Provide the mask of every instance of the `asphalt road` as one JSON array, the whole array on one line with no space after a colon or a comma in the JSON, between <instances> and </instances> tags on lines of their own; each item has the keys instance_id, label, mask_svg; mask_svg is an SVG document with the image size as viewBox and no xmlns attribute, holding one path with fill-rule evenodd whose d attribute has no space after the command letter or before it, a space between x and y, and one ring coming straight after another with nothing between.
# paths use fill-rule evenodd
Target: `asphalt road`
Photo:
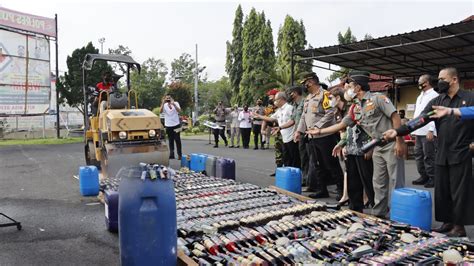
<instances>
[{"instance_id":1,"label":"asphalt road","mask_svg":"<svg viewBox=\"0 0 474 266\"><path fill-rule=\"evenodd\" d=\"M0 147L0 211L22 222L23 230L19 231L14 228L0 228L0 265L119 265L118 235L107 232L105 226L103 205L98 204L96 197L82 197L79 192L78 180L72 176L77 175L79 166L84 164L82 144L68 144L64 145L32 146L16 146ZM238 180L264 186L273 185L274 179L268 175L274 171L274 150L250 150L222 148L215 149L205 140L183 140L183 150L185 154L200 152L236 159ZM416 170L413 161L406 161L407 185L416 177ZM171 167L177 168L180 163L176 160L171 160ZM469 236L474 236L473 229L469 228ZM0 217L0 222L7 221Z\"/></svg>"}]
</instances>

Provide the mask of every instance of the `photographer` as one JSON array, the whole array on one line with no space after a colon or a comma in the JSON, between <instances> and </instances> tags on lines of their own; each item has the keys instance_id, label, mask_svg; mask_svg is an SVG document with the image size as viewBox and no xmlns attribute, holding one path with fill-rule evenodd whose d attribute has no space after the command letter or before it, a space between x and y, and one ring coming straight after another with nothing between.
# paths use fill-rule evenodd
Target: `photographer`
<instances>
[{"instance_id":1,"label":"photographer","mask_svg":"<svg viewBox=\"0 0 474 266\"><path fill-rule=\"evenodd\" d=\"M169 159L175 159L174 152L174 142L176 142L178 156L178 160L181 160L182 154L180 134L181 130L181 122L179 117L179 113L181 110L179 103L173 100L171 96L168 94L163 97L162 102L160 108L160 113L164 113L165 117L165 126L169 141L170 154Z\"/></svg>"}]
</instances>

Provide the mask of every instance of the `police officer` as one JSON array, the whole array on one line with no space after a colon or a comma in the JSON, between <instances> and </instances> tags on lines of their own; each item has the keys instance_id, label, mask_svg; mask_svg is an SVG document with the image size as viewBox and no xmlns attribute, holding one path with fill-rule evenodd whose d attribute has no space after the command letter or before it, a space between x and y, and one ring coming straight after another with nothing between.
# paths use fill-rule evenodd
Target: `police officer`
<instances>
[{"instance_id":1,"label":"police officer","mask_svg":"<svg viewBox=\"0 0 474 266\"><path fill-rule=\"evenodd\" d=\"M309 191L316 192L308 197L317 198L324 198L329 197L324 172L329 173L333 182L337 184L337 200L341 199L343 186L343 174L338 160L332 156L331 152L333 148L337 143L337 136L333 133L314 135L308 133L309 142L308 147L308 151L310 159L309 174ZM316 128L321 129L335 124L335 108L331 108L328 97L330 93L321 88L318 77L315 73L311 73L305 76L302 82L307 90L308 94L304 102L303 111L295 136L295 141L300 141L302 135L309 129Z\"/></svg>"},{"instance_id":2,"label":"police officer","mask_svg":"<svg viewBox=\"0 0 474 266\"><path fill-rule=\"evenodd\" d=\"M252 129L254 136L254 143L255 145L254 150L258 150L259 141L259 139L261 144L261 148L264 149L264 145L262 141L262 136L261 132L262 124L262 120L254 116L253 121ZM262 99L258 99L257 102L257 106L255 106L253 111L257 114L259 115L263 115L266 113L265 112Z\"/></svg>"},{"instance_id":3,"label":"police officer","mask_svg":"<svg viewBox=\"0 0 474 266\"><path fill-rule=\"evenodd\" d=\"M360 125L365 132L372 138L378 138L382 137L385 131L393 127L398 128L401 124L401 120L394 106L386 96L378 93L371 93L369 85L369 72L353 71L349 75L348 97L353 99L357 96L358 102L340 123L328 128L316 128L307 132L311 134L318 135L338 132L348 126ZM406 146L402 137L398 137L396 142L388 144L382 147L376 147L373 152L373 176L374 198L375 204L373 208L372 214L376 216L385 218L388 212L388 207L390 192L392 188L404 187L404 163L402 158L405 153Z\"/></svg>"},{"instance_id":4,"label":"police officer","mask_svg":"<svg viewBox=\"0 0 474 266\"><path fill-rule=\"evenodd\" d=\"M219 139L219 135L221 136L225 143L226 148L228 146L228 142L225 134L226 122L226 115L228 114L228 110L226 110L224 106L222 101L220 101L214 110L216 122L218 126L222 129L213 129L214 136L215 142L214 148L218 148Z\"/></svg>"}]
</instances>

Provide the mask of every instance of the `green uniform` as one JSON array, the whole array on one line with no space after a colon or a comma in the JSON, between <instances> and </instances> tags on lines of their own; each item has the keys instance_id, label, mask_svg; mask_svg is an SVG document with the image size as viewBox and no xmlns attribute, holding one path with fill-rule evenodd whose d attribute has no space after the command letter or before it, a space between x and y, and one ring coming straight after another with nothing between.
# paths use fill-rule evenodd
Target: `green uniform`
<instances>
[{"instance_id":1,"label":"green uniform","mask_svg":"<svg viewBox=\"0 0 474 266\"><path fill-rule=\"evenodd\" d=\"M375 147L373 154L373 177L374 199L375 203L372 214L378 216L385 216L388 212L388 207L391 190L395 188L404 187L405 183L404 168L404 163L403 159L397 158L394 153L394 149L395 143L391 143L381 147ZM343 120L344 124L352 127L357 124L361 126L372 138L381 138L384 132L392 128L391 117L396 110L393 105L387 97L381 94L377 93L366 92L362 100L358 103L353 105L347 116Z\"/></svg>"}]
</instances>

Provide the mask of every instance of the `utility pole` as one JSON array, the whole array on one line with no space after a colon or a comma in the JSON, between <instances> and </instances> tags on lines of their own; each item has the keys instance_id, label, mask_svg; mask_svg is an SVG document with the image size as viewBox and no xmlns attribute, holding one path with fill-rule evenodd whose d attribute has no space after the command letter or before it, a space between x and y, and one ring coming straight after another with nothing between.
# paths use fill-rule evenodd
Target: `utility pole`
<instances>
[{"instance_id":1,"label":"utility pole","mask_svg":"<svg viewBox=\"0 0 474 266\"><path fill-rule=\"evenodd\" d=\"M103 43L105 42L105 38L103 37L98 40L101 45L101 54L103 54Z\"/></svg>"},{"instance_id":2,"label":"utility pole","mask_svg":"<svg viewBox=\"0 0 474 266\"><path fill-rule=\"evenodd\" d=\"M193 122L193 126L196 122L198 117L198 80L199 76L198 63L198 46L196 43L196 49L195 68L195 72L194 91L194 103Z\"/></svg>"}]
</instances>

